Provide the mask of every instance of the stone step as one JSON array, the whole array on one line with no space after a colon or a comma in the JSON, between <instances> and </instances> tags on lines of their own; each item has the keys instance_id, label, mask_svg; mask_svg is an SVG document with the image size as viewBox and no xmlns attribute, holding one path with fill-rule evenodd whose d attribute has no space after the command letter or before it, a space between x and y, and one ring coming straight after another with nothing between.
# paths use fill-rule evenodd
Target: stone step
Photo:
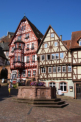
<instances>
[{"instance_id":1,"label":"stone step","mask_svg":"<svg viewBox=\"0 0 81 122\"><path fill-rule=\"evenodd\" d=\"M57 108L61 108L66 106L70 104L66 103L65 104L59 105L32 105L35 107L48 107Z\"/></svg>"},{"instance_id":2,"label":"stone step","mask_svg":"<svg viewBox=\"0 0 81 122\"><path fill-rule=\"evenodd\" d=\"M66 102L64 101L55 101L57 102L53 101L35 101L31 103L36 104L60 104L58 105L63 104Z\"/></svg>"},{"instance_id":3,"label":"stone step","mask_svg":"<svg viewBox=\"0 0 81 122\"><path fill-rule=\"evenodd\" d=\"M56 98L54 99L31 99L29 100L32 101L61 101L61 99L60 98ZM19 100L28 101L29 99L27 99L17 98L17 100Z\"/></svg>"}]
</instances>

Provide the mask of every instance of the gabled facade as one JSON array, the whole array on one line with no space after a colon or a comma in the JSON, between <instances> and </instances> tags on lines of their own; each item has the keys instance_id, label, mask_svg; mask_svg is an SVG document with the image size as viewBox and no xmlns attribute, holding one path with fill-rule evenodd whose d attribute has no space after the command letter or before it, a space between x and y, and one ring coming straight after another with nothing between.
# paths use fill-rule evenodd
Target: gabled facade
<instances>
[{"instance_id":1,"label":"gabled facade","mask_svg":"<svg viewBox=\"0 0 81 122\"><path fill-rule=\"evenodd\" d=\"M42 37L43 37L43 35L26 17L25 15L22 20L21 20L13 37L9 45L9 51L10 63L10 67L12 72L11 75L11 79L15 79L15 77L18 81L19 80L21 79L26 80L26 78L31 78L33 74L34 76L35 74L36 81L37 79L37 66L38 64L37 59L37 55L36 53L37 49Z\"/></svg>"},{"instance_id":2,"label":"gabled facade","mask_svg":"<svg viewBox=\"0 0 81 122\"><path fill-rule=\"evenodd\" d=\"M39 61L38 65L39 69L39 80L44 81L46 84L46 86L56 86L57 90L60 88L61 88L62 92L67 96L75 97L74 96L74 92L71 92L70 93L70 88L72 85L73 91L74 91L74 87L72 79L72 56L71 52L59 37L52 27L50 26L49 26L39 46L37 52Z\"/></svg>"}]
</instances>

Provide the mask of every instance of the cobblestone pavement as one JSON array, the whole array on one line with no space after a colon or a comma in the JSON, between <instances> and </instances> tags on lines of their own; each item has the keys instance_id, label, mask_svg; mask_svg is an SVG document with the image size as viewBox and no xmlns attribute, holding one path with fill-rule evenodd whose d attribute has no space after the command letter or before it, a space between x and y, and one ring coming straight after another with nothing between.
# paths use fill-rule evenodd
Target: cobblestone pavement
<instances>
[{"instance_id":1,"label":"cobblestone pavement","mask_svg":"<svg viewBox=\"0 0 81 122\"><path fill-rule=\"evenodd\" d=\"M13 100L15 95L16 97L17 93L17 89L12 89L12 94L10 98L8 95L7 87L6 86L2 86L4 87L0 88L0 122L81 122L81 99L74 99L63 96L59 97L60 98L63 100L65 100L68 104L69 102L69 105L63 108L54 108L38 107L32 107L32 105L29 105L25 103L21 103L15 102Z\"/></svg>"}]
</instances>

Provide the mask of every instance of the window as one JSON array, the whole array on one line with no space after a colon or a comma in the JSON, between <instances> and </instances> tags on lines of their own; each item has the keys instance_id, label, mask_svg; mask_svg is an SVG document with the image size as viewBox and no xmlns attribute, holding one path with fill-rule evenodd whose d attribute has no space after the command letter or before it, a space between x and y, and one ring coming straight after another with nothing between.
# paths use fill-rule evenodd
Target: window
<instances>
[{"instance_id":1,"label":"window","mask_svg":"<svg viewBox=\"0 0 81 122\"><path fill-rule=\"evenodd\" d=\"M54 37L54 33L51 33L51 37Z\"/></svg>"},{"instance_id":2,"label":"window","mask_svg":"<svg viewBox=\"0 0 81 122\"><path fill-rule=\"evenodd\" d=\"M65 82L61 82L60 85L61 92L62 91L66 91L67 90L66 87L66 83Z\"/></svg>"},{"instance_id":3,"label":"window","mask_svg":"<svg viewBox=\"0 0 81 122\"><path fill-rule=\"evenodd\" d=\"M42 67L41 69L41 73L46 73L46 68Z\"/></svg>"},{"instance_id":4,"label":"window","mask_svg":"<svg viewBox=\"0 0 81 122\"><path fill-rule=\"evenodd\" d=\"M17 42L15 46L17 49Z\"/></svg>"},{"instance_id":5,"label":"window","mask_svg":"<svg viewBox=\"0 0 81 122\"><path fill-rule=\"evenodd\" d=\"M14 51L14 47L12 47L12 53Z\"/></svg>"},{"instance_id":6,"label":"window","mask_svg":"<svg viewBox=\"0 0 81 122\"><path fill-rule=\"evenodd\" d=\"M21 27L21 30L24 31L26 27L26 25L25 25Z\"/></svg>"},{"instance_id":7,"label":"window","mask_svg":"<svg viewBox=\"0 0 81 122\"><path fill-rule=\"evenodd\" d=\"M59 55L60 54L56 53L56 59L59 59Z\"/></svg>"},{"instance_id":8,"label":"window","mask_svg":"<svg viewBox=\"0 0 81 122\"><path fill-rule=\"evenodd\" d=\"M47 48L47 44L44 44L44 48Z\"/></svg>"},{"instance_id":9,"label":"window","mask_svg":"<svg viewBox=\"0 0 81 122\"><path fill-rule=\"evenodd\" d=\"M27 56L27 63L29 63L29 56Z\"/></svg>"},{"instance_id":10,"label":"window","mask_svg":"<svg viewBox=\"0 0 81 122\"><path fill-rule=\"evenodd\" d=\"M55 87L55 83L54 82L50 82L52 83L49 83L49 87Z\"/></svg>"},{"instance_id":11,"label":"window","mask_svg":"<svg viewBox=\"0 0 81 122\"><path fill-rule=\"evenodd\" d=\"M57 68L57 72L61 72L61 67L59 65Z\"/></svg>"},{"instance_id":12,"label":"window","mask_svg":"<svg viewBox=\"0 0 81 122\"><path fill-rule=\"evenodd\" d=\"M56 67L53 67L53 73L57 72L56 71Z\"/></svg>"},{"instance_id":13,"label":"window","mask_svg":"<svg viewBox=\"0 0 81 122\"><path fill-rule=\"evenodd\" d=\"M19 43L19 47L21 47L21 43Z\"/></svg>"},{"instance_id":14,"label":"window","mask_svg":"<svg viewBox=\"0 0 81 122\"><path fill-rule=\"evenodd\" d=\"M56 58L55 54L52 54L52 60Z\"/></svg>"},{"instance_id":15,"label":"window","mask_svg":"<svg viewBox=\"0 0 81 122\"><path fill-rule=\"evenodd\" d=\"M50 54L47 55L47 60L50 60Z\"/></svg>"},{"instance_id":16,"label":"window","mask_svg":"<svg viewBox=\"0 0 81 122\"><path fill-rule=\"evenodd\" d=\"M29 34L30 33L26 34L26 38L24 39L28 39L29 38Z\"/></svg>"},{"instance_id":17,"label":"window","mask_svg":"<svg viewBox=\"0 0 81 122\"><path fill-rule=\"evenodd\" d=\"M72 67L70 66L68 66L68 72L72 72Z\"/></svg>"},{"instance_id":18,"label":"window","mask_svg":"<svg viewBox=\"0 0 81 122\"><path fill-rule=\"evenodd\" d=\"M33 71L33 75L35 76L36 75L36 71L34 69Z\"/></svg>"},{"instance_id":19,"label":"window","mask_svg":"<svg viewBox=\"0 0 81 122\"><path fill-rule=\"evenodd\" d=\"M25 70L22 71L22 76L25 77Z\"/></svg>"},{"instance_id":20,"label":"window","mask_svg":"<svg viewBox=\"0 0 81 122\"><path fill-rule=\"evenodd\" d=\"M27 52L29 49L29 44L27 44Z\"/></svg>"},{"instance_id":21,"label":"window","mask_svg":"<svg viewBox=\"0 0 81 122\"><path fill-rule=\"evenodd\" d=\"M35 55L33 55L32 58L32 62L35 62Z\"/></svg>"},{"instance_id":22,"label":"window","mask_svg":"<svg viewBox=\"0 0 81 122\"><path fill-rule=\"evenodd\" d=\"M17 56L15 56L15 61L17 61Z\"/></svg>"},{"instance_id":23,"label":"window","mask_svg":"<svg viewBox=\"0 0 81 122\"><path fill-rule=\"evenodd\" d=\"M31 51L32 50L34 49L34 43L32 43Z\"/></svg>"},{"instance_id":24,"label":"window","mask_svg":"<svg viewBox=\"0 0 81 122\"><path fill-rule=\"evenodd\" d=\"M80 47L81 45L81 40L80 38L79 45Z\"/></svg>"},{"instance_id":25,"label":"window","mask_svg":"<svg viewBox=\"0 0 81 122\"><path fill-rule=\"evenodd\" d=\"M6 57L8 57L9 56L9 52L6 52Z\"/></svg>"},{"instance_id":26,"label":"window","mask_svg":"<svg viewBox=\"0 0 81 122\"><path fill-rule=\"evenodd\" d=\"M18 77L20 77L20 71L18 71Z\"/></svg>"},{"instance_id":27,"label":"window","mask_svg":"<svg viewBox=\"0 0 81 122\"><path fill-rule=\"evenodd\" d=\"M18 61L20 61L20 56L18 56Z\"/></svg>"},{"instance_id":28,"label":"window","mask_svg":"<svg viewBox=\"0 0 81 122\"><path fill-rule=\"evenodd\" d=\"M22 63L23 61L23 54L22 56Z\"/></svg>"},{"instance_id":29,"label":"window","mask_svg":"<svg viewBox=\"0 0 81 122\"><path fill-rule=\"evenodd\" d=\"M66 72L66 66L62 66L62 72Z\"/></svg>"},{"instance_id":30,"label":"window","mask_svg":"<svg viewBox=\"0 0 81 122\"><path fill-rule=\"evenodd\" d=\"M51 73L51 67L48 67L48 73Z\"/></svg>"},{"instance_id":31,"label":"window","mask_svg":"<svg viewBox=\"0 0 81 122\"><path fill-rule=\"evenodd\" d=\"M18 40L21 40L21 36L18 36Z\"/></svg>"},{"instance_id":32,"label":"window","mask_svg":"<svg viewBox=\"0 0 81 122\"><path fill-rule=\"evenodd\" d=\"M60 53L60 57L61 59L64 58L64 53Z\"/></svg>"},{"instance_id":33,"label":"window","mask_svg":"<svg viewBox=\"0 0 81 122\"><path fill-rule=\"evenodd\" d=\"M56 42L55 41L54 46L58 46L58 43Z\"/></svg>"},{"instance_id":34,"label":"window","mask_svg":"<svg viewBox=\"0 0 81 122\"><path fill-rule=\"evenodd\" d=\"M41 55L41 60L45 60L45 55Z\"/></svg>"},{"instance_id":35,"label":"window","mask_svg":"<svg viewBox=\"0 0 81 122\"><path fill-rule=\"evenodd\" d=\"M28 71L28 77L32 76L31 75L31 71Z\"/></svg>"}]
</instances>

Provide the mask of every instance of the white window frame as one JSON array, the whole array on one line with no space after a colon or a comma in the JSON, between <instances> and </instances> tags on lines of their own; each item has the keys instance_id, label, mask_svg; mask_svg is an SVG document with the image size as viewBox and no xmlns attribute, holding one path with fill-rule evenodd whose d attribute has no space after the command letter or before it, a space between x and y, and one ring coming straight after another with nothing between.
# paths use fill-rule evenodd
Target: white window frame
<instances>
[{"instance_id":1,"label":"white window frame","mask_svg":"<svg viewBox=\"0 0 81 122\"><path fill-rule=\"evenodd\" d=\"M60 72L61 72L61 66L58 66L57 69L58 74ZM59 72L58 69L60 67L60 71Z\"/></svg>"},{"instance_id":2,"label":"white window frame","mask_svg":"<svg viewBox=\"0 0 81 122\"><path fill-rule=\"evenodd\" d=\"M35 61L35 55L32 55L32 61Z\"/></svg>"},{"instance_id":3,"label":"white window frame","mask_svg":"<svg viewBox=\"0 0 81 122\"><path fill-rule=\"evenodd\" d=\"M45 43L44 46L44 48L47 48L47 43Z\"/></svg>"},{"instance_id":4,"label":"white window frame","mask_svg":"<svg viewBox=\"0 0 81 122\"><path fill-rule=\"evenodd\" d=\"M79 46L81 46L80 43L81 45L81 38L79 41Z\"/></svg>"},{"instance_id":5,"label":"white window frame","mask_svg":"<svg viewBox=\"0 0 81 122\"><path fill-rule=\"evenodd\" d=\"M53 38L54 37L54 33L51 33L51 38Z\"/></svg>"},{"instance_id":6,"label":"white window frame","mask_svg":"<svg viewBox=\"0 0 81 122\"><path fill-rule=\"evenodd\" d=\"M67 90L67 83L65 84L63 84L66 82L60 82L60 87L61 86L63 86L63 91L61 92L66 92ZM64 86L66 86L66 91L64 91ZM63 83L62 85L61 83L62 83Z\"/></svg>"},{"instance_id":7,"label":"white window frame","mask_svg":"<svg viewBox=\"0 0 81 122\"><path fill-rule=\"evenodd\" d=\"M51 55L49 54L47 54L47 60L51 60ZM48 55L50 55L50 59L48 59Z\"/></svg>"},{"instance_id":8,"label":"white window frame","mask_svg":"<svg viewBox=\"0 0 81 122\"><path fill-rule=\"evenodd\" d=\"M59 59L59 53L55 53L58 54L58 58L55 59Z\"/></svg>"},{"instance_id":9,"label":"white window frame","mask_svg":"<svg viewBox=\"0 0 81 122\"><path fill-rule=\"evenodd\" d=\"M60 59L63 59L64 57L64 53L60 53ZM61 57L61 54L63 54L63 57Z\"/></svg>"},{"instance_id":10,"label":"white window frame","mask_svg":"<svg viewBox=\"0 0 81 122\"><path fill-rule=\"evenodd\" d=\"M65 70L66 68L66 66L64 66L62 66L62 72L67 72L65 71L67 70L63 71L63 69L65 67Z\"/></svg>"},{"instance_id":11,"label":"white window frame","mask_svg":"<svg viewBox=\"0 0 81 122\"><path fill-rule=\"evenodd\" d=\"M28 47L29 43L27 43L27 48L29 48L29 45Z\"/></svg>"},{"instance_id":12,"label":"white window frame","mask_svg":"<svg viewBox=\"0 0 81 122\"><path fill-rule=\"evenodd\" d=\"M45 59L45 55L41 55L41 61L46 60ZM44 56L44 59L42 60L42 56Z\"/></svg>"},{"instance_id":13,"label":"white window frame","mask_svg":"<svg viewBox=\"0 0 81 122\"><path fill-rule=\"evenodd\" d=\"M31 77L31 72L29 69L28 74L29 75L30 74L30 76L27 77ZM30 72L30 73L29 73L29 72Z\"/></svg>"},{"instance_id":14,"label":"white window frame","mask_svg":"<svg viewBox=\"0 0 81 122\"><path fill-rule=\"evenodd\" d=\"M12 47L12 51L14 51L14 47Z\"/></svg>"},{"instance_id":15,"label":"white window frame","mask_svg":"<svg viewBox=\"0 0 81 122\"><path fill-rule=\"evenodd\" d=\"M26 72L25 71L24 69L22 72L22 76L25 77ZM23 73L24 71L25 73Z\"/></svg>"},{"instance_id":16,"label":"white window frame","mask_svg":"<svg viewBox=\"0 0 81 122\"><path fill-rule=\"evenodd\" d=\"M29 58L31 57L27 56L27 62L29 62Z\"/></svg>"},{"instance_id":17,"label":"white window frame","mask_svg":"<svg viewBox=\"0 0 81 122\"><path fill-rule=\"evenodd\" d=\"M56 60L56 54L51 54L51 59L54 60L55 58ZM52 57L52 55L54 55L54 59Z\"/></svg>"},{"instance_id":18,"label":"white window frame","mask_svg":"<svg viewBox=\"0 0 81 122\"><path fill-rule=\"evenodd\" d=\"M57 66L53 67L53 70L55 67L55 71L56 70L56 67ZM54 72L54 70L53 71L53 73L55 73L57 72Z\"/></svg>"},{"instance_id":19,"label":"white window frame","mask_svg":"<svg viewBox=\"0 0 81 122\"><path fill-rule=\"evenodd\" d=\"M42 67L41 70L41 73L44 73L47 73L46 72L46 68L44 67ZM44 68L45 69L45 72L44 72ZM42 69L43 68L43 72L42 71Z\"/></svg>"},{"instance_id":20,"label":"white window frame","mask_svg":"<svg viewBox=\"0 0 81 122\"><path fill-rule=\"evenodd\" d=\"M52 73L52 67L48 67L48 73ZM51 68L51 72L49 72L49 68Z\"/></svg>"},{"instance_id":21,"label":"white window frame","mask_svg":"<svg viewBox=\"0 0 81 122\"><path fill-rule=\"evenodd\" d=\"M22 61L20 60L19 59L21 59L20 56L18 56L18 61Z\"/></svg>"},{"instance_id":22,"label":"white window frame","mask_svg":"<svg viewBox=\"0 0 81 122\"><path fill-rule=\"evenodd\" d=\"M33 70L33 74L35 77L36 73L36 70ZM34 73L34 71L35 71L35 72Z\"/></svg>"},{"instance_id":23,"label":"white window frame","mask_svg":"<svg viewBox=\"0 0 81 122\"><path fill-rule=\"evenodd\" d=\"M51 87L55 86L55 83L54 82L50 82L49 85L49 87Z\"/></svg>"},{"instance_id":24,"label":"white window frame","mask_svg":"<svg viewBox=\"0 0 81 122\"><path fill-rule=\"evenodd\" d=\"M57 47L58 46L58 42L57 42L58 41L54 42L54 46ZM57 43L57 45L55 44Z\"/></svg>"},{"instance_id":25,"label":"white window frame","mask_svg":"<svg viewBox=\"0 0 81 122\"><path fill-rule=\"evenodd\" d=\"M67 66L70 67L71 67L71 71L68 70L68 72L72 72L72 66Z\"/></svg>"}]
</instances>

